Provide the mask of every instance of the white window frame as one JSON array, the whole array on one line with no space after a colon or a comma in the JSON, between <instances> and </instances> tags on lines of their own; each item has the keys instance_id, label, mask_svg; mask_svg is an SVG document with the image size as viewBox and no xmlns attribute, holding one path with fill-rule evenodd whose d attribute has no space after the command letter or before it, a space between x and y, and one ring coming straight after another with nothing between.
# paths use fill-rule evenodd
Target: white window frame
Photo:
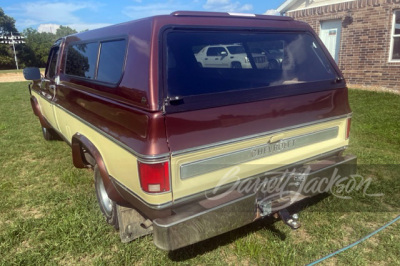
<instances>
[{"instance_id":1,"label":"white window frame","mask_svg":"<svg viewBox=\"0 0 400 266\"><path fill-rule=\"evenodd\" d=\"M396 12L400 12L400 11L398 8L397 10L393 10L392 26L391 33L390 48L389 53L390 51L389 58L389 62L400 62L400 59L394 59L392 58L393 54L394 42L394 38L400 38L400 34L395 34L396 16Z\"/></svg>"}]
</instances>

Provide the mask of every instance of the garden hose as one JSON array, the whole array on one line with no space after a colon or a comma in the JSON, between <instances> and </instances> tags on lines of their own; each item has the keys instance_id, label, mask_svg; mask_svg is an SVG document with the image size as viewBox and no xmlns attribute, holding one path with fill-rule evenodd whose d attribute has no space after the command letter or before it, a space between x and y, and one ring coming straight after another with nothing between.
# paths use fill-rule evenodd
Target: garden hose
<instances>
[{"instance_id":1,"label":"garden hose","mask_svg":"<svg viewBox=\"0 0 400 266\"><path fill-rule=\"evenodd\" d=\"M366 236L353 243L334 252L320 259L309 264L307 265L309 266L314 265L323 261L344 251L353 247L362 242L381 231L399 220L400 220L400 215L394 219L383 226L374 231Z\"/></svg>"}]
</instances>

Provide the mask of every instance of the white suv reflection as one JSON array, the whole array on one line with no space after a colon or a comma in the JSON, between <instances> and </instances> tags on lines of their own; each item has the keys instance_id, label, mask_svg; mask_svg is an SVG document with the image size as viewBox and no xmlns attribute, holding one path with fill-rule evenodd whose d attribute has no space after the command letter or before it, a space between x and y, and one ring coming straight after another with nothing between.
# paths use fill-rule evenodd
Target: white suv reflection
<instances>
[{"instance_id":1,"label":"white suv reflection","mask_svg":"<svg viewBox=\"0 0 400 266\"><path fill-rule=\"evenodd\" d=\"M234 44L232 45L213 45L207 46L201 49L195 56L197 61L201 67L208 68L253 68L250 61L243 46L238 44ZM260 53L251 53L255 64L258 69L263 69L268 68L268 59L264 54Z\"/></svg>"}]
</instances>

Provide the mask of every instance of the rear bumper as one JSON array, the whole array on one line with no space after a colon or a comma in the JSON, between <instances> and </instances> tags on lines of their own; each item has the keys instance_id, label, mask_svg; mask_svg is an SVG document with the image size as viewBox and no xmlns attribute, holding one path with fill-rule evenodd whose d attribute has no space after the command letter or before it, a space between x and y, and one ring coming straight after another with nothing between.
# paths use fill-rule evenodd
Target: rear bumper
<instances>
[{"instance_id":1,"label":"rear bumper","mask_svg":"<svg viewBox=\"0 0 400 266\"><path fill-rule=\"evenodd\" d=\"M333 156L291 169L283 169L273 174L269 173L248 179L243 182L250 182L245 186L234 187L218 195L184 205L174 210L174 215L168 217L155 219L153 223L154 233L154 244L162 250L173 250L210 238L243 226L263 217L274 213L302 199L322 193L330 191L338 177L349 177L356 173L356 156L349 155L344 157L340 156ZM254 188L249 190L239 188L245 188Z\"/></svg>"}]
</instances>

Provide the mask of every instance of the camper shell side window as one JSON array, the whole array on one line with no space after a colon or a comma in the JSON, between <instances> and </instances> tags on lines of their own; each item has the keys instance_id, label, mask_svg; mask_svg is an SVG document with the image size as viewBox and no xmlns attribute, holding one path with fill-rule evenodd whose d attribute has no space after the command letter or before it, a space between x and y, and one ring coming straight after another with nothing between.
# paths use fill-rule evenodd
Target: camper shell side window
<instances>
[{"instance_id":1,"label":"camper shell side window","mask_svg":"<svg viewBox=\"0 0 400 266\"><path fill-rule=\"evenodd\" d=\"M75 42L68 45L67 50L65 70L65 74L77 78L82 79L86 81L98 83L115 85L120 82L124 70L127 47L127 40L119 38L118 39L91 41Z\"/></svg>"}]
</instances>

